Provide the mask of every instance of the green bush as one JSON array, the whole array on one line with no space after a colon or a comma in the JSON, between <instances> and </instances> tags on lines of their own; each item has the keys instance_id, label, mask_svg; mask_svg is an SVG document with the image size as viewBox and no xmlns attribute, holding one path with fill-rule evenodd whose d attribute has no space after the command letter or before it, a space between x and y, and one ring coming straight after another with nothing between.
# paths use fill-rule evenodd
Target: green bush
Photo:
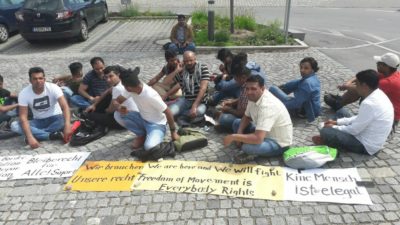
<instances>
[{"instance_id":1,"label":"green bush","mask_svg":"<svg viewBox=\"0 0 400 225\"><path fill-rule=\"evenodd\" d=\"M223 42L221 43L228 42L230 39L230 32L226 30L219 30L217 31L216 31L214 35L215 41L216 42Z\"/></svg>"},{"instance_id":2,"label":"green bush","mask_svg":"<svg viewBox=\"0 0 400 225\"><path fill-rule=\"evenodd\" d=\"M202 45L208 42L208 30L200 30L197 32L195 32L194 39L194 43L195 41L196 45Z\"/></svg>"},{"instance_id":3,"label":"green bush","mask_svg":"<svg viewBox=\"0 0 400 225\"><path fill-rule=\"evenodd\" d=\"M194 11L192 15L192 25L194 29L207 29L208 21L208 17L206 13L207 12L199 11Z\"/></svg>"},{"instance_id":4,"label":"green bush","mask_svg":"<svg viewBox=\"0 0 400 225\"><path fill-rule=\"evenodd\" d=\"M140 15L139 10L137 6L129 6L125 8L124 8L120 11L120 15L123 17L133 17L138 16Z\"/></svg>"},{"instance_id":5,"label":"green bush","mask_svg":"<svg viewBox=\"0 0 400 225\"><path fill-rule=\"evenodd\" d=\"M257 26L256 22L254 18L249 16L238 16L234 18L234 23L236 28L241 29L245 29L251 31L255 31Z\"/></svg>"},{"instance_id":6,"label":"green bush","mask_svg":"<svg viewBox=\"0 0 400 225\"><path fill-rule=\"evenodd\" d=\"M236 45L240 46L249 45L257 46L264 45L277 45L286 43L284 35L280 29L281 25L279 21L274 21L268 25L261 25L256 23L254 18L248 15L238 16L235 17L235 29L241 29L255 32L254 35L245 39L237 40L231 39L231 33L227 30L230 26L230 19L226 17L222 17L217 15L215 17L215 41L213 42L208 41L208 18L205 11L195 11L192 15L192 26L194 27L195 39L196 45L213 46L227 46ZM288 44L293 44L294 42L292 38L288 38Z\"/></svg>"}]
</instances>

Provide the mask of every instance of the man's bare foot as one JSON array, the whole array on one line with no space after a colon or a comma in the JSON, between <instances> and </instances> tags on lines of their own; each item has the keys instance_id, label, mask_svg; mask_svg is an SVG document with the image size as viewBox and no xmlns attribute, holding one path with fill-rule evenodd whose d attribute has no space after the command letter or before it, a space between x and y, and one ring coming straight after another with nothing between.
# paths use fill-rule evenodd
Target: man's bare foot
<instances>
[{"instance_id":1,"label":"man's bare foot","mask_svg":"<svg viewBox=\"0 0 400 225\"><path fill-rule=\"evenodd\" d=\"M132 147L133 149L137 149L143 146L143 145L145 141L145 136L140 136L136 137L132 143Z\"/></svg>"}]
</instances>

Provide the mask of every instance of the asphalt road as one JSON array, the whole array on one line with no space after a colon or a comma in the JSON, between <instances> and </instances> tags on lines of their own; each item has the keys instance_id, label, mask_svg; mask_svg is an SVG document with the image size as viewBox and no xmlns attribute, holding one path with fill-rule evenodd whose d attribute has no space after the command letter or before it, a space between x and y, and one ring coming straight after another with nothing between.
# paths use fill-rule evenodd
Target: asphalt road
<instances>
[{"instance_id":1,"label":"asphalt road","mask_svg":"<svg viewBox=\"0 0 400 225\"><path fill-rule=\"evenodd\" d=\"M400 20L400 11L396 8L375 9L367 8L316 8L292 7L289 28L302 31L306 33L305 42L321 51L350 69L355 72L365 69L371 68L375 68L375 63L372 58L375 55L381 55L387 52L391 52L400 55L400 32L398 29L398 24ZM260 8L254 9L257 21L263 23L276 19L283 21L284 8L277 7L275 8Z\"/></svg>"}]
</instances>

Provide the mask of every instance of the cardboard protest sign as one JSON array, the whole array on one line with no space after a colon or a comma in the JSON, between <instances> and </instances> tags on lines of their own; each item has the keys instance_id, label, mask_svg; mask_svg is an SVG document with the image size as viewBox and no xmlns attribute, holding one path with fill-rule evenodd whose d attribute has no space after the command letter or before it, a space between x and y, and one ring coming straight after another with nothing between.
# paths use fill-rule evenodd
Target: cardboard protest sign
<instances>
[{"instance_id":1,"label":"cardboard protest sign","mask_svg":"<svg viewBox=\"0 0 400 225\"><path fill-rule=\"evenodd\" d=\"M324 169L299 171L282 167L270 167L250 164L238 165L226 163L187 161L135 162L99 162L87 162L68 182L65 189L76 191L119 191L140 190L150 190L174 192L210 194L259 199L328 202L356 204L373 204L365 188L357 186L356 181L361 181L356 169Z\"/></svg>"},{"instance_id":2,"label":"cardboard protest sign","mask_svg":"<svg viewBox=\"0 0 400 225\"><path fill-rule=\"evenodd\" d=\"M66 190L79 191L130 191L130 188L134 180L143 167L143 163L135 161L88 161L80 168L68 182L65 187Z\"/></svg>"},{"instance_id":3,"label":"cardboard protest sign","mask_svg":"<svg viewBox=\"0 0 400 225\"><path fill-rule=\"evenodd\" d=\"M305 170L300 173L296 170L288 168L285 168L284 176L285 180L285 200L304 201L338 202L352 204L372 204L371 200L366 189L362 187L357 186L356 181L361 181L356 168L340 169L321 169Z\"/></svg>"},{"instance_id":4,"label":"cardboard protest sign","mask_svg":"<svg viewBox=\"0 0 400 225\"><path fill-rule=\"evenodd\" d=\"M181 161L162 161L145 164L141 174L136 178L133 186L133 190L154 190L175 192L196 193L213 194L249 198L282 200L283 194L283 188L282 168L278 167L268 167L256 165L236 165L224 163L195 162Z\"/></svg>"},{"instance_id":5,"label":"cardboard protest sign","mask_svg":"<svg viewBox=\"0 0 400 225\"><path fill-rule=\"evenodd\" d=\"M15 176L15 172L19 170L21 166L25 165L28 160L33 156L29 155L16 155L14 156L8 156L0 157L0 180L4 180L11 179Z\"/></svg>"},{"instance_id":6,"label":"cardboard protest sign","mask_svg":"<svg viewBox=\"0 0 400 225\"><path fill-rule=\"evenodd\" d=\"M14 173L11 179L29 179L50 177L57 178L64 177L68 177L72 176L74 172L78 169L88 156L89 156L90 152L76 152L74 153L67 153L47 154L35 155L29 156L25 162L19 166L19 167Z\"/></svg>"}]
</instances>

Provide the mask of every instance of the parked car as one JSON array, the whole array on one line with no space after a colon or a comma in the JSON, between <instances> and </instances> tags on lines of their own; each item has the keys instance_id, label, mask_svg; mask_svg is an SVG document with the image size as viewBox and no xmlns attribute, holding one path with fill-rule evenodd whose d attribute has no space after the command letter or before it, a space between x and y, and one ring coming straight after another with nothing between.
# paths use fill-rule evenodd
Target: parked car
<instances>
[{"instance_id":1,"label":"parked car","mask_svg":"<svg viewBox=\"0 0 400 225\"><path fill-rule=\"evenodd\" d=\"M16 16L19 30L22 37L31 43L35 43L41 40L48 39L53 39L76 38L80 41L86 41L89 37L89 29L90 29L100 22L106 22L108 19L108 10L106 0L26 0L21 9L16 12Z\"/></svg>"},{"instance_id":2,"label":"parked car","mask_svg":"<svg viewBox=\"0 0 400 225\"><path fill-rule=\"evenodd\" d=\"M8 40L10 33L16 32L17 30L17 26L16 22L15 13L18 9L20 9L24 1L25 0L0 0L0 43L6 42Z\"/></svg>"}]
</instances>

